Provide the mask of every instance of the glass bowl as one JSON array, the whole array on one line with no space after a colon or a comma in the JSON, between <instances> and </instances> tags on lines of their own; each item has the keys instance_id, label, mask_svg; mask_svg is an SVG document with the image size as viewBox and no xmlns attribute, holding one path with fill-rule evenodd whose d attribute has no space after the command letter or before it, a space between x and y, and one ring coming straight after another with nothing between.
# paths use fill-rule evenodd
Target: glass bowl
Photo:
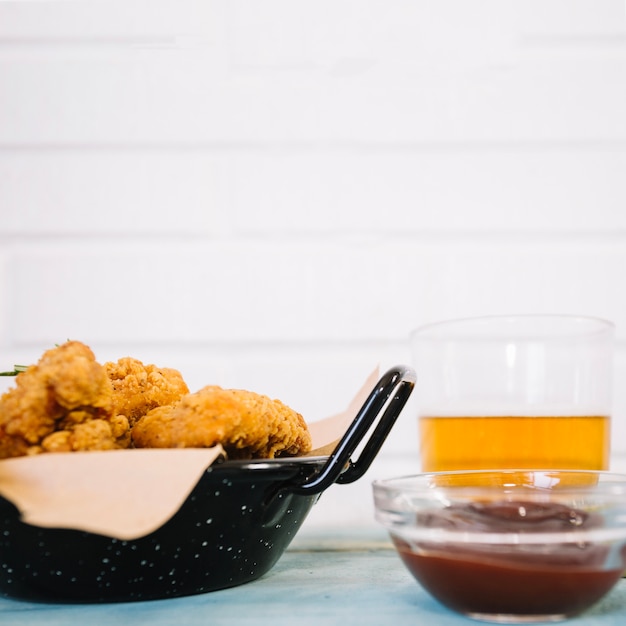
<instances>
[{"instance_id":1,"label":"glass bowl","mask_svg":"<svg viewBox=\"0 0 626 626\"><path fill-rule=\"evenodd\" d=\"M608 593L620 579L626 569L626 475L597 471L554 470L478 470L432 473L375 481L373 487L376 519L386 528L402 561L425 590L446 607L474 619L502 623L526 623L563 620L586 610Z\"/></svg>"}]
</instances>

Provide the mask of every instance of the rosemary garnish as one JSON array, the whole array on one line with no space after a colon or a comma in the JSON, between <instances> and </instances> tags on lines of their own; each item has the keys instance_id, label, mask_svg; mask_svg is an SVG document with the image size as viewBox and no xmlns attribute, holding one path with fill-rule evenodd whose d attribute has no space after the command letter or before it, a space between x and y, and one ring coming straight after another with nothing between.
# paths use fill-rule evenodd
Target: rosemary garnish
<instances>
[{"instance_id":1,"label":"rosemary garnish","mask_svg":"<svg viewBox=\"0 0 626 626\"><path fill-rule=\"evenodd\" d=\"M16 376L21 372L25 371L25 370L29 367L25 365L14 365L14 371L0 372L0 376Z\"/></svg>"}]
</instances>

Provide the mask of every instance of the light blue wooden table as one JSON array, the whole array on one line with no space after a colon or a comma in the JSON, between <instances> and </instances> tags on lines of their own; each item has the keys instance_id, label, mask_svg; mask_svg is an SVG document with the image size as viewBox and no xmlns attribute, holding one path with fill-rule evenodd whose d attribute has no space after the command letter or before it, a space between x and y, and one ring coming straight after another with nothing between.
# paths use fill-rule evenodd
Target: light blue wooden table
<instances>
[{"instance_id":1,"label":"light blue wooden table","mask_svg":"<svg viewBox=\"0 0 626 626\"><path fill-rule=\"evenodd\" d=\"M303 528L290 547L271 571L259 580L234 588L190 597L134 603L92 605L40 604L0 598L0 626L66 626L70 624L125 626L183 626L248 625L294 626L298 624L322 626L370 625L419 626L472 626L480 623L450 612L428 596L405 570L383 533L370 532L349 536L344 531L312 533ZM584 614L562 623L574 626L624 626L626 622L626 578L603 601Z\"/></svg>"}]
</instances>

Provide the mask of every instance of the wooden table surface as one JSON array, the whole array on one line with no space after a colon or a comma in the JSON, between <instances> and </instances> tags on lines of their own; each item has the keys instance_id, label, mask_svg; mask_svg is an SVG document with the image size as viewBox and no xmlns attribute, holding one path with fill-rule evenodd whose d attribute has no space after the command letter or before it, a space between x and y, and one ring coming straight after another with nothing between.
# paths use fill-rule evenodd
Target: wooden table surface
<instances>
[{"instance_id":1,"label":"wooden table surface","mask_svg":"<svg viewBox=\"0 0 626 626\"><path fill-rule=\"evenodd\" d=\"M125 626L148 626L252 625L293 626L297 624L324 626L344 625L445 626L467 626L480 623L451 612L436 602L419 586L405 569L383 533L370 530L349 535L345 530L308 532L303 528L290 547L271 571L259 580L238 587L189 597L132 603L75 605L69 604L43 604L0 598L0 625L49 626L66 626L70 624ZM624 626L626 622L626 578L603 601L582 615L562 623L576 626Z\"/></svg>"}]
</instances>

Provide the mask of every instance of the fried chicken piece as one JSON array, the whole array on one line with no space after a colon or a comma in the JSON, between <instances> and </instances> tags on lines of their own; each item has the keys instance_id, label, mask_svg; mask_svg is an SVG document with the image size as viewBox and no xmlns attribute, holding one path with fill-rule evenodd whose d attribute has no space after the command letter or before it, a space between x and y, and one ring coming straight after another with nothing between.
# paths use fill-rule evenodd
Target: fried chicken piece
<instances>
[{"instance_id":1,"label":"fried chicken piece","mask_svg":"<svg viewBox=\"0 0 626 626\"><path fill-rule=\"evenodd\" d=\"M136 423L130 432L135 447L175 448L198 447L210 447L221 443L230 458L248 459L253 458L273 458L277 456L292 456L307 453L311 448L311 437L306 424L302 416L279 401L250 391L227 389L216 386L206 386L197 392L184 396L177 405L153 409Z\"/></svg>"},{"instance_id":2,"label":"fried chicken piece","mask_svg":"<svg viewBox=\"0 0 626 626\"><path fill-rule=\"evenodd\" d=\"M88 346L78 341L69 341L45 352L37 363L15 377L16 386L5 392L0 398L0 458L18 456L40 452L44 440L55 431L73 431L94 420L102 421L111 425L109 432L90 437L89 449L106 449L112 445L128 445L128 424L124 435L118 421L113 428L113 389L104 367L96 362L94 354Z\"/></svg>"},{"instance_id":3,"label":"fried chicken piece","mask_svg":"<svg viewBox=\"0 0 626 626\"><path fill-rule=\"evenodd\" d=\"M124 416L115 416L111 420L93 419L77 424L70 430L59 430L52 433L43 439L40 447L42 452L65 452L99 450L109 450L129 447L130 439L130 431L128 422Z\"/></svg>"},{"instance_id":4,"label":"fried chicken piece","mask_svg":"<svg viewBox=\"0 0 626 626\"><path fill-rule=\"evenodd\" d=\"M151 364L145 365L139 360L130 357L120 358L117 362L108 362L103 365L113 386L113 396L114 414L126 416L131 427L135 424L138 419L156 407L171 405L180 400L183 395L188 394L189 390L181 374L177 370L169 368L161 368Z\"/></svg>"}]
</instances>

